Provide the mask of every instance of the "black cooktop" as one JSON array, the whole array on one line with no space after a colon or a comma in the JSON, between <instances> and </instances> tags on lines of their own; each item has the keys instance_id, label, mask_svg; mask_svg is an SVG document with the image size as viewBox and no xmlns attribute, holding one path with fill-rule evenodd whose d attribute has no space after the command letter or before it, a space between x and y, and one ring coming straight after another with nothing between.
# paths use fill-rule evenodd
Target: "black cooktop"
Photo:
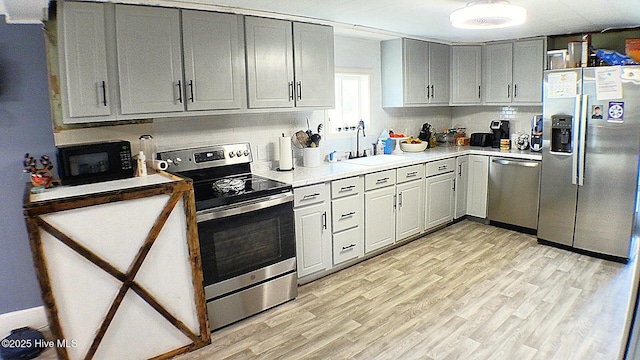
<instances>
[{"instance_id":1,"label":"black cooktop","mask_svg":"<svg viewBox=\"0 0 640 360\"><path fill-rule=\"evenodd\" d=\"M245 174L208 179L194 179L194 191L195 195L196 211L213 208L277 194L286 192L292 190L292 186L278 181L273 180L249 173Z\"/></svg>"}]
</instances>

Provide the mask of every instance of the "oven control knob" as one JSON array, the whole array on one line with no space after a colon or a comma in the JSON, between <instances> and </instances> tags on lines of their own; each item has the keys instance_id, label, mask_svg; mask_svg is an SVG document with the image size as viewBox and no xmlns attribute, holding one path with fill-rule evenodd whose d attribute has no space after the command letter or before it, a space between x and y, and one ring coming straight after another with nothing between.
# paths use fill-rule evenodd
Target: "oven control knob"
<instances>
[{"instance_id":1,"label":"oven control knob","mask_svg":"<svg viewBox=\"0 0 640 360\"><path fill-rule=\"evenodd\" d=\"M173 160L169 158L165 160L167 161L166 162L169 164L173 164Z\"/></svg>"},{"instance_id":2,"label":"oven control knob","mask_svg":"<svg viewBox=\"0 0 640 360\"><path fill-rule=\"evenodd\" d=\"M239 151L236 152L236 154L239 158L240 157L243 155L243 152L239 150Z\"/></svg>"},{"instance_id":3,"label":"oven control knob","mask_svg":"<svg viewBox=\"0 0 640 360\"><path fill-rule=\"evenodd\" d=\"M175 165L179 165L179 164L182 160L182 159L178 157L174 159L174 161Z\"/></svg>"},{"instance_id":4,"label":"oven control knob","mask_svg":"<svg viewBox=\"0 0 640 360\"><path fill-rule=\"evenodd\" d=\"M244 150L244 156L248 156L249 154L249 150Z\"/></svg>"},{"instance_id":5,"label":"oven control knob","mask_svg":"<svg viewBox=\"0 0 640 360\"><path fill-rule=\"evenodd\" d=\"M234 152L230 152L229 155L230 159L231 158L235 157L235 153Z\"/></svg>"}]
</instances>

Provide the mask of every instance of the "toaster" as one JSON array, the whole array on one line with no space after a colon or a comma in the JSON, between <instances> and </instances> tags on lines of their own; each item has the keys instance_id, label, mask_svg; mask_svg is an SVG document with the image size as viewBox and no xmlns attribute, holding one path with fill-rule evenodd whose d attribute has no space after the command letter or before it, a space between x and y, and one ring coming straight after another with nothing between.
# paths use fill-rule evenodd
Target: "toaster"
<instances>
[{"instance_id":1,"label":"toaster","mask_svg":"<svg viewBox=\"0 0 640 360\"><path fill-rule=\"evenodd\" d=\"M470 145L472 146L476 146L487 147L492 146L493 134L491 133L472 133L470 139Z\"/></svg>"}]
</instances>

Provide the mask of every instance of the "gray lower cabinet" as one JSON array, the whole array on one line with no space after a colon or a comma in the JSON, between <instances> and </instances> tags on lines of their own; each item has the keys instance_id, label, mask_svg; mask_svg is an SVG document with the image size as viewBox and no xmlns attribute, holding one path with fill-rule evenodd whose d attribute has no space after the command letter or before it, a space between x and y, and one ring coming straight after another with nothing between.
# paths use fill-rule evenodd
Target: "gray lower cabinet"
<instances>
[{"instance_id":1,"label":"gray lower cabinet","mask_svg":"<svg viewBox=\"0 0 640 360\"><path fill-rule=\"evenodd\" d=\"M174 9L142 6L122 5L116 5L116 23L118 66L120 86L121 110L122 114L131 114L173 112L183 111L185 98L182 68L180 10Z\"/></svg>"},{"instance_id":2,"label":"gray lower cabinet","mask_svg":"<svg viewBox=\"0 0 640 360\"><path fill-rule=\"evenodd\" d=\"M487 218L488 187L489 171L489 156L479 155L469 155L469 176L467 200L467 215L482 218Z\"/></svg>"},{"instance_id":3,"label":"gray lower cabinet","mask_svg":"<svg viewBox=\"0 0 640 360\"><path fill-rule=\"evenodd\" d=\"M420 233L424 230L424 213L425 209L424 192L424 183L425 165L418 164L397 169L396 186L396 240L398 242Z\"/></svg>"},{"instance_id":4,"label":"gray lower cabinet","mask_svg":"<svg viewBox=\"0 0 640 360\"><path fill-rule=\"evenodd\" d=\"M250 108L333 107L335 101L333 28L329 26L299 23L282 20L246 16L245 21L248 102Z\"/></svg>"},{"instance_id":5,"label":"gray lower cabinet","mask_svg":"<svg viewBox=\"0 0 640 360\"><path fill-rule=\"evenodd\" d=\"M332 268L331 221L331 209L329 184L323 183L294 189L294 207L296 238L297 271L300 278Z\"/></svg>"},{"instance_id":6,"label":"gray lower cabinet","mask_svg":"<svg viewBox=\"0 0 640 360\"><path fill-rule=\"evenodd\" d=\"M444 224L453 220L455 207L455 159L446 159L427 163L426 168L425 190L426 194L425 229L428 230L436 226Z\"/></svg>"},{"instance_id":7,"label":"gray lower cabinet","mask_svg":"<svg viewBox=\"0 0 640 360\"><path fill-rule=\"evenodd\" d=\"M457 219L467 214L467 210L469 179L469 155L464 155L462 156L456 157L456 163L455 194L455 214L454 218Z\"/></svg>"},{"instance_id":8,"label":"gray lower cabinet","mask_svg":"<svg viewBox=\"0 0 640 360\"><path fill-rule=\"evenodd\" d=\"M396 219L395 215L396 207L396 191L395 187L396 179L396 170L387 170L379 172L365 175L365 253L369 253L395 243L396 237Z\"/></svg>"},{"instance_id":9,"label":"gray lower cabinet","mask_svg":"<svg viewBox=\"0 0 640 360\"><path fill-rule=\"evenodd\" d=\"M364 184L362 176L331 181L331 187L332 197L333 265L337 265L360 258L364 255Z\"/></svg>"}]
</instances>

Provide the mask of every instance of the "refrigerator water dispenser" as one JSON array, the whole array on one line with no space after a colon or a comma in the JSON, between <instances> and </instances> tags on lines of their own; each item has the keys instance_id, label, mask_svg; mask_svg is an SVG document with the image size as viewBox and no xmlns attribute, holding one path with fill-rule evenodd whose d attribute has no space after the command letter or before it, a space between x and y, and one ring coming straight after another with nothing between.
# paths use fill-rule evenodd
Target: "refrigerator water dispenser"
<instances>
[{"instance_id":1,"label":"refrigerator water dispenser","mask_svg":"<svg viewBox=\"0 0 640 360\"><path fill-rule=\"evenodd\" d=\"M572 129L573 117L570 115L551 115L551 145L550 152L566 153L571 154L572 152Z\"/></svg>"}]
</instances>

